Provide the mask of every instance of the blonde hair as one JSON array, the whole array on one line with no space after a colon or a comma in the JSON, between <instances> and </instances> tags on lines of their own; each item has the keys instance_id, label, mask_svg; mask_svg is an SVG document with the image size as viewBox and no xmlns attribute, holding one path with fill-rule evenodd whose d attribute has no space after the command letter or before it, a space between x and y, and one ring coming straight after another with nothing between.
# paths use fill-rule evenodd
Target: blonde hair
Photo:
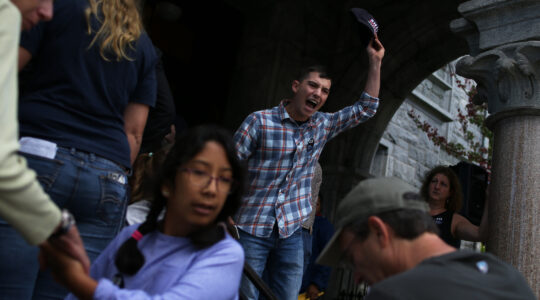
<instances>
[{"instance_id":1,"label":"blonde hair","mask_svg":"<svg viewBox=\"0 0 540 300\"><path fill-rule=\"evenodd\" d=\"M107 54L111 53L116 57L116 61L120 61L121 59L132 60L127 53L128 47L134 50L133 43L138 40L142 32L142 25L138 10L133 0L88 0L90 6L85 10L88 32L89 35L93 33L91 22L93 16L97 19L100 24L100 28L95 33L95 35L88 48L99 42L100 54L104 60L109 61ZM102 14L97 13L100 9Z\"/></svg>"}]
</instances>

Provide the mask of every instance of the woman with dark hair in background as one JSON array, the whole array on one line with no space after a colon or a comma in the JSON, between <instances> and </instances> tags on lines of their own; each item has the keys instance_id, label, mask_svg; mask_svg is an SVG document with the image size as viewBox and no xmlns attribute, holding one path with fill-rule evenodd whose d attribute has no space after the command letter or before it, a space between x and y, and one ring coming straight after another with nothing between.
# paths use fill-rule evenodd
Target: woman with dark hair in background
<instances>
[{"instance_id":1,"label":"woman with dark hair in background","mask_svg":"<svg viewBox=\"0 0 540 300\"><path fill-rule=\"evenodd\" d=\"M244 187L244 167L238 159L230 135L224 130L214 127L202 126L189 131L178 139L166 158L155 189L152 207L145 222L125 228L92 265L90 277L83 270L78 262L50 247L43 248L45 254L56 278L74 293L67 298L96 299L147 299L157 296L161 299L237 299L244 258L242 247L226 232L224 223L239 207ZM167 209L163 221L158 221L158 216L163 208Z\"/></svg>"},{"instance_id":2,"label":"woman with dark hair in background","mask_svg":"<svg viewBox=\"0 0 540 300\"><path fill-rule=\"evenodd\" d=\"M19 69L31 61L19 102L19 113L21 148L30 168L34 169L44 190L60 208L69 210L74 216L90 260L94 260L117 234L124 224L125 209L127 204L127 178L133 161L138 153L142 135L150 106L154 105L156 94L155 66L157 58L152 43L143 30L142 23L134 0L55 0L53 20L39 24L21 35L19 54ZM38 248L25 245L12 229L2 224L0 228L0 295L14 299L64 298L68 291L56 284L48 270L40 270L37 258Z\"/></svg>"},{"instance_id":3,"label":"woman with dark hair in background","mask_svg":"<svg viewBox=\"0 0 540 300\"><path fill-rule=\"evenodd\" d=\"M485 203L484 211L480 226L476 226L464 217L458 213L461 209L462 205L462 194L461 185L458 177L451 168L444 166L437 166L427 173L421 188L421 195L428 203L430 207L430 213L438 227L440 232L440 237L448 244L459 249L461 240L474 241L487 241L487 235L488 219L487 210L487 200Z\"/></svg>"}]
</instances>

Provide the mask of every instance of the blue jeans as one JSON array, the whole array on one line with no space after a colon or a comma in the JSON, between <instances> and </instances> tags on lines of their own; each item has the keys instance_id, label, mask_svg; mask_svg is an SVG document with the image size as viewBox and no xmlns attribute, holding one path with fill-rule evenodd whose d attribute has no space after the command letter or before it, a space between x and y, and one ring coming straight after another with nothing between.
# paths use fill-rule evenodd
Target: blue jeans
<instances>
[{"instance_id":1,"label":"blue jeans","mask_svg":"<svg viewBox=\"0 0 540 300\"><path fill-rule=\"evenodd\" d=\"M239 229L240 237L239 242L243 246L245 254L245 260L254 270L261 277L267 267L265 281L279 300L289 300L298 299L298 292L300 288L303 272L303 249L302 230L300 229L287 238L281 240L275 226L269 238L256 237ZM241 284L241 292L249 299L258 299L259 292L247 277L243 276Z\"/></svg>"},{"instance_id":2,"label":"blue jeans","mask_svg":"<svg viewBox=\"0 0 540 300\"><path fill-rule=\"evenodd\" d=\"M312 234L311 234L309 229L302 228L302 233L304 252L304 258L303 277L300 292L304 292L307 287L307 283L305 279L307 279L305 275L308 267L309 265L310 259L312 252Z\"/></svg>"},{"instance_id":3,"label":"blue jeans","mask_svg":"<svg viewBox=\"0 0 540 300\"><path fill-rule=\"evenodd\" d=\"M90 260L93 261L116 235L123 225L126 203L127 178L125 170L115 163L92 154L71 149L59 148L55 158L50 159L24 154L28 162L29 167L36 171L37 177L45 191L60 208L67 208L74 216ZM0 220L0 299L63 299L68 291L54 281L49 271L40 271L37 256L39 251L37 247L28 245L5 221Z\"/></svg>"}]
</instances>

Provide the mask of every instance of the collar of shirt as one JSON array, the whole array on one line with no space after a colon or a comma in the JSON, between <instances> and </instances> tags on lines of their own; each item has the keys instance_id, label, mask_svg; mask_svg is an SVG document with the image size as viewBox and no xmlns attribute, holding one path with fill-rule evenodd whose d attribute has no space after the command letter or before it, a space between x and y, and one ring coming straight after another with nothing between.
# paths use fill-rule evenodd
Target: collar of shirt
<instances>
[{"instance_id":1,"label":"collar of shirt","mask_svg":"<svg viewBox=\"0 0 540 300\"><path fill-rule=\"evenodd\" d=\"M290 117L285 107L290 103L290 99L282 99L280 103L278 110L279 116L283 123L285 120L289 120L292 122L297 124L296 120ZM301 126L305 124L310 127L314 128L316 123L317 117L319 112L317 110L308 120L308 121L298 126Z\"/></svg>"}]
</instances>

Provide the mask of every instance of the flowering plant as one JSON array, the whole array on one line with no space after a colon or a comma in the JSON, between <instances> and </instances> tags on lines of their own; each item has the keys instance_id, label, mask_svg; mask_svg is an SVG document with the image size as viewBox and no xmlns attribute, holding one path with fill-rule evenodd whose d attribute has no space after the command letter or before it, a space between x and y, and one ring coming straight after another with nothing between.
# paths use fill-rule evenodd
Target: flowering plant
<instances>
[{"instance_id":1,"label":"flowering plant","mask_svg":"<svg viewBox=\"0 0 540 300\"><path fill-rule=\"evenodd\" d=\"M467 79L463 82L457 77L455 73L451 73L452 77L456 80L457 86L465 92L468 98L468 102L465 108L466 112L458 108L457 121L459 122L463 136L468 145L467 149L463 144L456 142L450 142L444 137L438 134L438 129L433 126L426 121L422 121L420 115L416 113L414 109L408 110L408 115L414 122L418 128L425 132L434 145L438 146L451 155L459 159L464 159L472 163L475 163L483 167L489 172L491 168L492 144L492 132L486 127L485 122L487 111L487 107L486 103L478 105L473 103L473 97L477 92L476 87L471 80ZM488 138L489 142L487 148L479 142L474 133L470 130L470 125L477 126L483 138Z\"/></svg>"}]
</instances>

